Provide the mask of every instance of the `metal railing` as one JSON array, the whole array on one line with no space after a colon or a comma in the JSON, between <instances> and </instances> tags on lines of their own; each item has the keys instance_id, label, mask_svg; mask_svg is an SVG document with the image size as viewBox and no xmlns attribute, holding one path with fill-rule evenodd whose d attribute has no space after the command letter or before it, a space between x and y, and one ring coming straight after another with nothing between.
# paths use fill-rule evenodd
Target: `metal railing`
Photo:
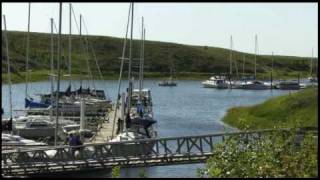
<instances>
[{"instance_id":1,"label":"metal railing","mask_svg":"<svg viewBox=\"0 0 320 180\"><path fill-rule=\"evenodd\" d=\"M111 167L116 165L129 166L139 166L166 165L186 163L196 163L203 162L214 153L214 144L225 141L229 137L236 137L247 142L254 141L271 132L280 131L284 133L290 133L290 129L281 129L279 130L269 129L265 130L242 132L237 132L213 134L189 136L137 140L133 141L112 142L104 143L87 144L80 146L39 147L33 148L23 148L2 152L2 173L7 174L30 174L39 173L40 168L42 172L65 171L69 169L94 168L102 168ZM319 132L314 130L298 130L296 134L303 134L307 131Z\"/></svg>"}]
</instances>

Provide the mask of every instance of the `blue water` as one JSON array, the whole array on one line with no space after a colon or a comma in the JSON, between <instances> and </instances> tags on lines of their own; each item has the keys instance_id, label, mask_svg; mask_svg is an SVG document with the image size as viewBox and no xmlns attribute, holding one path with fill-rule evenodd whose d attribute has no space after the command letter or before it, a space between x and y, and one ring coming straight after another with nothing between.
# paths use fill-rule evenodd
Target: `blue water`
<instances>
[{"instance_id":1,"label":"blue water","mask_svg":"<svg viewBox=\"0 0 320 180\"><path fill-rule=\"evenodd\" d=\"M216 89L202 88L201 81L189 81L191 80L178 81L178 86L174 87L159 87L156 80L144 80L144 86L151 89L154 107L154 116L158 122L156 126L160 137L178 136L195 135L224 132L233 129L220 121L230 107L244 105L251 105L260 103L271 97L289 93L291 91L277 90L245 90L235 89L231 90L225 89L220 90ZM190 165L162 166L144 168L147 177L197 177L196 172L197 168L204 167L204 164L192 164ZM25 83L12 85L13 103L13 109L23 109L24 105L25 89ZM33 94L50 93L50 82L36 82L29 84L29 93L35 100L40 98ZM113 101L115 100L117 88L117 81L111 80L104 81L96 81L96 89L104 89ZM7 85L2 85L2 106L4 109L4 116L8 116L9 94ZM139 177L140 168L121 169L121 177ZM86 176L97 177L110 177L110 172L100 173L89 172ZM61 90L66 90L68 81L62 81L61 86ZM79 81L74 81L73 86L79 88ZM125 90L126 80L120 89ZM83 87L87 87L86 81Z\"/></svg>"}]
</instances>

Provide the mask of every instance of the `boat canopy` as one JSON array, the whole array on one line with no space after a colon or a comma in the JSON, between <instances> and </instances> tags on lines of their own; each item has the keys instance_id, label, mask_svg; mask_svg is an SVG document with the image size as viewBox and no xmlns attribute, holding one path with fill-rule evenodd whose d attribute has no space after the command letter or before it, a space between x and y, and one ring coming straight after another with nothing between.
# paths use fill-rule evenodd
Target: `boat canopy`
<instances>
[{"instance_id":1,"label":"boat canopy","mask_svg":"<svg viewBox=\"0 0 320 180\"><path fill-rule=\"evenodd\" d=\"M144 127L145 128L147 128L151 126L151 125L156 123L158 121L151 119L147 119L138 117L131 120L132 125L133 124L140 125Z\"/></svg>"},{"instance_id":2,"label":"boat canopy","mask_svg":"<svg viewBox=\"0 0 320 180\"><path fill-rule=\"evenodd\" d=\"M28 99L29 98L25 98L25 108L29 107L30 108L47 108L51 105L50 104L46 104L38 102L34 102L32 98Z\"/></svg>"}]
</instances>

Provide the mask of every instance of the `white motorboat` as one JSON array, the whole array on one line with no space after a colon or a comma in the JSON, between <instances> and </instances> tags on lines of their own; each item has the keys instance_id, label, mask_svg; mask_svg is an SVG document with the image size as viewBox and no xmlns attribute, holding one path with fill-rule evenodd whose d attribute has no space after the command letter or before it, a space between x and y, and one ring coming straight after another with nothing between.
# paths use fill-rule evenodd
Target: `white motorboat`
<instances>
[{"instance_id":1,"label":"white motorboat","mask_svg":"<svg viewBox=\"0 0 320 180\"><path fill-rule=\"evenodd\" d=\"M13 135L4 133L2 133L2 146L44 146L48 144L41 142L37 142L33 140L23 138L23 137L17 135Z\"/></svg>"},{"instance_id":2,"label":"white motorboat","mask_svg":"<svg viewBox=\"0 0 320 180\"><path fill-rule=\"evenodd\" d=\"M213 88L224 89L229 87L229 85L224 76L214 76L210 77L210 79L202 82L203 86L203 87L208 88Z\"/></svg>"},{"instance_id":3,"label":"white motorboat","mask_svg":"<svg viewBox=\"0 0 320 180\"><path fill-rule=\"evenodd\" d=\"M26 122L13 122L13 127L12 129L13 133L26 138L37 138L50 137L54 137L55 131L55 125L54 123L47 120L39 119L27 119Z\"/></svg>"},{"instance_id":4,"label":"white motorboat","mask_svg":"<svg viewBox=\"0 0 320 180\"><path fill-rule=\"evenodd\" d=\"M80 124L69 124L71 125L62 126L63 137L62 137L63 139L70 135L71 134L80 134ZM94 134L95 133L91 130L87 129L83 129L81 132L85 138L89 138L93 136Z\"/></svg>"}]
</instances>

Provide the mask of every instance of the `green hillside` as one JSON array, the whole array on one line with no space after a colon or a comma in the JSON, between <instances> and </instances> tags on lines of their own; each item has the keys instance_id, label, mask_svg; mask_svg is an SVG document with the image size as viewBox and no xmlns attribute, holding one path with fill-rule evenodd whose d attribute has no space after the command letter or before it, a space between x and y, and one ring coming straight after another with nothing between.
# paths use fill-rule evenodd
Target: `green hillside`
<instances>
[{"instance_id":1,"label":"green hillside","mask_svg":"<svg viewBox=\"0 0 320 180\"><path fill-rule=\"evenodd\" d=\"M214 73L225 73L229 72L229 50L215 47L199 46L193 46L171 43L151 41L145 41L145 71L146 77L163 77L168 75L170 60L174 60L173 61L178 77L191 78L205 78ZM94 48L98 63L104 76L114 78L118 76L120 64L119 58L121 55L123 43L123 39L103 36L87 36L89 42ZM44 78L43 76L39 77L37 76L47 74L50 64L50 34L42 33L30 33L30 67L35 74L32 79ZM301 76L307 76L310 70L310 58L305 57L274 56L274 78L296 78L299 72ZM25 32L10 31L8 34L9 47L13 73L15 73L14 78L15 81L23 81L25 68L26 41L27 33ZM91 50L87 56L85 47L78 36L72 36L72 74L87 74L86 57L89 60L91 69L94 75L97 75L97 69ZM266 79L270 78L271 56L258 56L257 61L257 67L258 77ZM68 44L68 36L62 35L62 46L64 58L62 60L62 68L67 70ZM253 75L254 70L254 55L250 54L246 54L246 60L245 73ZM238 72L242 73L242 61L244 53L238 52L233 52L234 62L233 67L238 67ZM140 49L140 41L136 39L133 43L133 56L138 58ZM6 62L4 41L2 41L2 73L6 72ZM57 35L55 35L55 51L57 51ZM1 78L5 80L5 74ZM232 73L236 74L236 70Z\"/></svg>"},{"instance_id":2,"label":"green hillside","mask_svg":"<svg viewBox=\"0 0 320 180\"><path fill-rule=\"evenodd\" d=\"M223 119L224 122L240 129L265 129L277 127L318 127L318 87L313 87L283 96L273 98L268 100L261 104L248 107L236 107L229 109L226 115Z\"/></svg>"}]
</instances>

